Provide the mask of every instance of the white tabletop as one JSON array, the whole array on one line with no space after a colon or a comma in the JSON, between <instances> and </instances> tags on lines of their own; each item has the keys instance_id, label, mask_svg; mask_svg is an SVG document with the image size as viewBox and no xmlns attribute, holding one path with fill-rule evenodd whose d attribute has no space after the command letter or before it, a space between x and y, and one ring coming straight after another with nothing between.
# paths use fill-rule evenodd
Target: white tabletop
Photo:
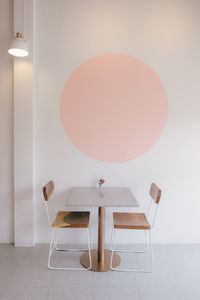
<instances>
[{"instance_id":1,"label":"white tabletop","mask_svg":"<svg viewBox=\"0 0 200 300\"><path fill-rule=\"evenodd\" d=\"M137 201L135 197L131 191L128 187L102 187L100 192L98 187L72 187L67 200L66 205L66 206L99 207L137 207L139 206Z\"/></svg>"}]
</instances>

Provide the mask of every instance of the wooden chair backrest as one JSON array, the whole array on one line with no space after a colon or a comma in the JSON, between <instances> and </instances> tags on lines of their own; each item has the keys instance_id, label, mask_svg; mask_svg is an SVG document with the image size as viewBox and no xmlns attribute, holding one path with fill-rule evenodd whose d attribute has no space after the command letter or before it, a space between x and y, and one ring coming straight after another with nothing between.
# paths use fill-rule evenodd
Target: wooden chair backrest
<instances>
[{"instance_id":1,"label":"wooden chair backrest","mask_svg":"<svg viewBox=\"0 0 200 300\"><path fill-rule=\"evenodd\" d=\"M43 192L44 200L47 201L50 199L54 192L54 183L53 181L49 181L43 188Z\"/></svg>"},{"instance_id":2,"label":"wooden chair backrest","mask_svg":"<svg viewBox=\"0 0 200 300\"><path fill-rule=\"evenodd\" d=\"M149 193L152 198L155 202L157 205L160 201L160 200L162 192L160 188L154 183L152 183L151 186L150 191Z\"/></svg>"}]
</instances>

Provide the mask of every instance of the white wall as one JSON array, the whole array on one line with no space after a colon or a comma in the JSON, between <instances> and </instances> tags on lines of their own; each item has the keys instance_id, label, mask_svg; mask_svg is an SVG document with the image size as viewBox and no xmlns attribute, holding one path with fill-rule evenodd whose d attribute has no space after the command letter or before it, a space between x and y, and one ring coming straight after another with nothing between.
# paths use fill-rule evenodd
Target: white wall
<instances>
[{"instance_id":1,"label":"white wall","mask_svg":"<svg viewBox=\"0 0 200 300\"><path fill-rule=\"evenodd\" d=\"M126 185L130 187L137 196L142 208L146 207L149 200L147 196L150 183L155 180L163 190L163 194L153 239L154 243L200 243L200 217L199 179L200 175L200 120L199 116L200 108L200 94L199 83L200 73L199 30L200 26L199 9L199 1L161 1L127 1L117 0L86 1L45 0L37 1L36 20L36 37L37 85L37 163L36 242L47 242L47 222L42 202L41 187L50 178L55 181L58 196L64 199L68 188L75 185L93 185L100 176L104 176L107 185L115 186ZM169 112L167 125L161 137L151 150L140 157L131 161L119 164L109 164L94 160L86 156L74 147L66 136L62 127L59 114L59 105L61 92L65 82L73 70L82 62L89 58L104 53L124 53L140 59L153 68L161 79L166 89L169 105ZM110 210L107 214L107 243L110 234L111 218ZM96 210L92 212L92 227L96 227L97 221ZM122 241L126 243L124 234Z\"/></svg>"},{"instance_id":2,"label":"white wall","mask_svg":"<svg viewBox=\"0 0 200 300\"><path fill-rule=\"evenodd\" d=\"M34 87L34 73L33 36L34 32L33 27L33 0L28 0L24 1L23 12L23 21L24 27L18 25L23 23L19 22L22 18L22 11L21 9L23 1L18 0L14 0L14 32L21 30L28 45L29 55L26 57L15 57L13 64L13 78L14 84L13 91L14 113L14 234L15 232L14 239L15 246L34 246Z\"/></svg>"},{"instance_id":3,"label":"white wall","mask_svg":"<svg viewBox=\"0 0 200 300\"><path fill-rule=\"evenodd\" d=\"M7 51L13 35L13 25L12 21L13 17L13 9L11 0L1 0L0 19L0 87L0 139L1 143L0 150L0 190L1 188L0 197L0 242L13 242L13 128L12 130L13 122L12 117L13 119L12 86L12 58Z\"/></svg>"},{"instance_id":4,"label":"white wall","mask_svg":"<svg viewBox=\"0 0 200 300\"><path fill-rule=\"evenodd\" d=\"M35 0L35 23L36 27L35 38L36 59L35 70L36 88L35 93L36 101L35 130L36 156L35 239L39 243L48 241L49 231L41 191L42 186L51 178L55 181L59 204L64 205L68 187L76 185L94 185L100 176L104 177L108 186L129 186L138 198L142 209L146 207L149 200L147 195L151 181L157 182L163 190L163 194L153 238L154 243L200 243L200 220L199 216L200 206L198 187L200 175L200 142L199 138L200 126L199 80L200 76L199 8L200 4L199 0L162 0L142 1L102 0L97 1ZM65 82L73 70L88 58L104 53L123 53L141 59L156 71L164 85L168 96L169 108L168 122L161 137L151 150L140 157L131 161L119 164L110 164L96 161L86 156L73 146L65 134L61 124L59 113L60 96ZM2 165L1 178L3 190L0 206L0 224L6 229L0 232L0 242L12 241L12 157L12 91L11 58L7 56L8 38L13 34L10 25L12 12L11 1L4 1L0 16L0 21L3 25L5 44L1 43L0 73L5 83L1 89L1 134L2 147L0 160ZM97 211L93 209L92 216L93 240L96 241ZM111 210L107 210L106 242L109 241L111 222ZM81 235L71 235L70 239L75 242L84 241ZM128 236L124 234L121 241L125 243Z\"/></svg>"}]
</instances>

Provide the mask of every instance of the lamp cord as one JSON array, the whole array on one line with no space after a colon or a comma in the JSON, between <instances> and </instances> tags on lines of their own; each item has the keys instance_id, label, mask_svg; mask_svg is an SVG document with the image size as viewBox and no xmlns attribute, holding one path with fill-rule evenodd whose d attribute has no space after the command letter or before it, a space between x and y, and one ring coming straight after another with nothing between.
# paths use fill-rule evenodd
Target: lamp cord
<instances>
[{"instance_id":1,"label":"lamp cord","mask_svg":"<svg viewBox=\"0 0 200 300\"><path fill-rule=\"evenodd\" d=\"M24 36L24 1L22 0L22 36Z\"/></svg>"},{"instance_id":2,"label":"lamp cord","mask_svg":"<svg viewBox=\"0 0 200 300\"><path fill-rule=\"evenodd\" d=\"M15 2L15 4L17 4L16 10L17 16L17 32L20 32L20 7L19 2Z\"/></svg>"}]
</instances>

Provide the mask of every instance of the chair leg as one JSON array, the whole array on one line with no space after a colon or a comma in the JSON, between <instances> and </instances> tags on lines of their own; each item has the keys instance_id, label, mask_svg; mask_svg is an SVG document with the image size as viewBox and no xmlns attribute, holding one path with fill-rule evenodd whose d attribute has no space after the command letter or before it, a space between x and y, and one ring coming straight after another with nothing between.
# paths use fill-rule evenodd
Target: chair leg
<instances>
[{"instance_id":1,"label":"chair leg","mask_svg":"<svg viewBox=\"0 0 200 300\"><path fill-rule=\"evenodd\" d=\"M112 230L110 242L110 251L112 249L112 245L114 234L114 228L112 228Z\"/></svg>"},{"instance_id":2,"label":"chair leg","mask_svg":"<svg viewBox=\"0 0 200 300\"><path fill-rule=\"evenodd\" d=\"M139 250L141 251L137 250L123 249L115 249L115 252L119 252L132 253L144 253L144 254L148 252L148 250L150 254L150 252L148 243L146 231L144 231L145 237L146 250ZM113 227L112 232L110 246L110 250L111 248L112 242L114 234L114 229Z\"/></svg>"},{"instance_id":3,"label":"chair leg","mask_svg":"<svg viewBox=\"0 0 200 300\"><path fill-rule=\"evenodd\" d=\"M149 230L149 247L150 255L152 262L152 266L151 270L153 273L154 269L154 256L152 242L151 234L151 230Z\"/></svg>"},{"instance_id":4,"label":"chair leg","mask_svg":"<svg viewBox=\"0 0 200 300\"><path fill-rule=\"evenodd\" d=\"M116 269L112 267L113 258L114 248L116 236L116 230L113 228L112 236L111 241L111 255L110 264L110 268L111 270L115 270Z\"/></svg>"},{"instance_id":5,"label":"chair leg","mask_svg":"<svg viewBox=\"0 0 200 300\"><path fill-rule=\"evenodd\" d=\"M58 234L56 235L55 250L58 251L73 251L77 252L81 251L79 252L88 251L88 249L86 248L78 248L80 249L76 248L72 249L74 248L59 248L58 243Z\"/></svg>"},{"instance_id":6,"label":"chair leg","mask_svg":"<svg viewBox=\"0 0 200 300\"><path fill-rule=\"evenodd\" d=\"M147 237L147 233L148 232L144 231L145 235L146 248L146 252L148 252L149 251L150 252L149 244L148 243Z\"/></svg>"},{"instance_id":7,"label":"chair leg","mask_svg":"<svg viewBox=\"0 0 200 300\"><path fill-rule=\"evenodd\" d=\"M90 236L90 232L88 228L87 229L88 248L89 249L61 249L57 247L58 233L58 227L57 230L54 228L53 227L52 232L50 245L49 252L48 263L48 267L49 269L58 270L74 270L85 271L90 270L92 266L91 251L91 245L90 240L91 242ZM51 265L51 256L53 252L54 248L55 249L58 251L88 251L89 255L89 260L90 264L89 268L79 268L59 267L55 267Z\"/></svg>"},{"instance_id":8,"label":"chair leg","mask_svg":"<svg viewBox=\"0 0 200 300\"><path fill-rule=\"evenodd\" d=\"M87 228L87 232L88 242L88 252L90 265L89 268L85 269L87 270L90 270L92 268L92 264L91 251L91 239L90 230L91 229Z\"/></svg>"},{"instance_id":9,"label":"chair leg","mask_svg":"<svg viewBox=\"0 0 200 300\"><path fill-rule=\"evenodd\" d=\"M146 245L147 249L149 249L149 254L151 259L152 267L149 269L134 269L118 268L114 268L112 267L113 255L114 252L122 252L139 253L147 253L145 252L138 251L120 250L116 250L114 249L115 245L116 231L114 228L113 231L114 233L112 239L111 237L112 242L111 249L112 252L111 253L110 266L111 270L115 271L130 272L134 272L149 273L153 271L154 269L154 260L152 244L151 239L151 233L149 229L149 242L148 244L147 237L145 234Z\"/></svg>"},{"instance_id":10,"label":"chair leg","mask_svg":"<svg viewBox=\"0 0 200 300\"><path fill-rule=\"evenodd\" d=\"M53 269L55 268L51 266L50 262L51 256L55 246L54 237L55 233L54 235L55 231L55 228L53 228L52 231L51 239L49 251L48 263L48 267L49 269Z\"/></svg>"}]
</instances>

